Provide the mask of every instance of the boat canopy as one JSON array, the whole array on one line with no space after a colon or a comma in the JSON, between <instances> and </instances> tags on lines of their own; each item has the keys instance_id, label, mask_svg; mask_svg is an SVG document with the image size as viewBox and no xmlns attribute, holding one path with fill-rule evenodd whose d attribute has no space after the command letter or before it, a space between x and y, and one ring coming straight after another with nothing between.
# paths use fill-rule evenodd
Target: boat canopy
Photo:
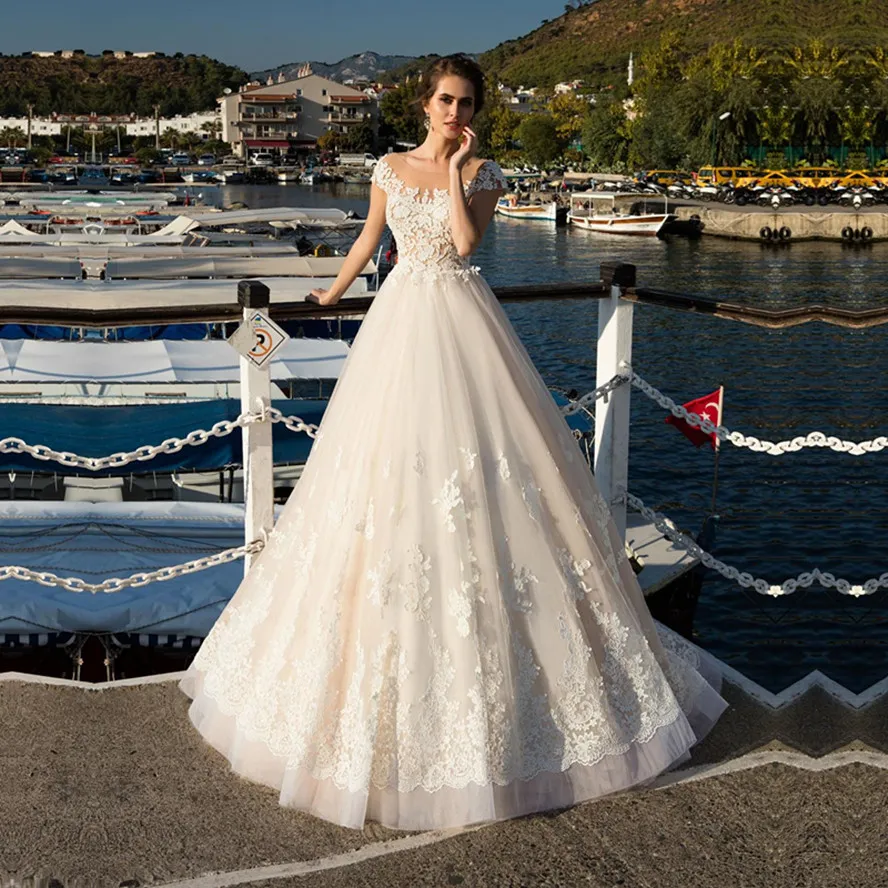
<instances>
[{"instance_id":1,"label":"boat canopy","mask_svg":"<svg viewBox=\"0 0 888 888\"><path fill-rule=\"evenodd\" d=\"M121 280L111 281L89 280L26 280L22 281L0 280L0 315L16 308L46 309L48 315L57 310L108 310L155 309L160 305L172 308L237 305L237 286L234 280ZM332 285L344 259L339 257L305 259L316 273L314 277L261 277L257 279L269 287L272 303L301 301L316 287L328 288ZM367 280L359 276L342 298L367 295ZM361 274L374 274L377 268L371 260Z\"/></svg>"},{"instance_id":2,"label":"boat canopy","mask_svg":"<svg viewBox=\"0 0 888 888\"><path fill-rule=\"evenodd\" d=\"M224 340L124 342L63 342L39 340L0 340L0 383L98 382L105 383L159 383L240 382L240 355ZM287 339L270 360L271 379L333 379L338 377L349 349L344 341L331 339ZM6 412L12 405L4 404L4 428L14 427L6 420Z\"/></svg>"},{"instance_id":3,"label":"boat canopy","mask_svg":"<svg viewBox=\"0 0 888 888\"><path fill-rule=\"evenodd\" d=\"M179 564L244 544L244 505L233 503L153 502L93 503L41 501L0 501L0 531L4 544L0 553L0 565L21 565L66 576L81 576L96 581ZM239 560L146 586L125 588L112 594L77 594L58 587L45 587L16 578L3 582L3 613L0 629L3 633L94 631L163 633L205 637L243 579L243 562ZM219 441L241 438L237 433ZM202 448L184 448L196 452Z\"/></svg>"}]
</instances>

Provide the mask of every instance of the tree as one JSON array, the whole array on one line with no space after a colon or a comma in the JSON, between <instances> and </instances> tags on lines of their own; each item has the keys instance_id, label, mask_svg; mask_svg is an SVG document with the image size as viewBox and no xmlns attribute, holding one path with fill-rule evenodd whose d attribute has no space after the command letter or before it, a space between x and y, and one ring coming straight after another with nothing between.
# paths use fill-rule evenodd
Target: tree
<instances>
[{"instance_id":1,"label":"tree","mask_svg":"<svg viewBox=\"0 0 888 888\"><path fill-rule=\"evenodd\" d=\"M327 130L317 138L317 146L320 151L331 151L336 152L340 150L342 141L341 134L333 130Z\"/></svg>"},{"instance_id":2,"label":"tree","mask_svg":"<svg viewBox=\"0 0 888 888\"><path fill-rule=\"evenodd\" d=\"M565 141L558 136L556 124L552 117L544 114L527 114L520 123L517 129L516 135L521 144L523 154L532 165L539 166L545 166L558 158L566 146Z\"/></svg>"},{"instance_id":3,"label":"tree","mask_svg":"<svg viewBox=\"0 0 888 888\"><path fill-rule=\"evenodd\" d=\"M628 159L629 143L626 114L622 103L610 97L601 96L585 121L581 134L583 149L594 169L605 171L625 165Z\"/></svg>"},{"instance_id":4,"label":"tree","mask_svg":"<svg viewBox=\"0 0 888 888\"><path fill-rule=\"evenodd\" d=\"M168 127L160 134L160 141L163 146L171 148L175 150L177 148L182 144L182 133L172 127Z\"/></svg>"},{"instance_id":5,"label":"tree","mask_svg":"<svg viewBox=\"0 0 888 888\"><path fill-rule=\"evenodd\" d=\"M359 153L370 152L374 147L374 132L370 122L362 122L351 127L345 135L345 144L348 151Z\"/></svg>"},{"instance_id":6,"label":"tree","mask_svg":"<svg viewBox=\"0 0 888 888\"><path fill-rule=\"evenodd\" d=\"M419 113L416 107L412 103L415 97L414 89L409 86L405 85L389 90L384 94L380 103L380 137L392 140L400 140L417 143L423 140L424 132L420 125Z\"/></svg>"},{"instance_id":7,"label":"tree","mask_svg":"<svg viewBox=\"0 0 888 888\"><path fill-rule=\"evenodd\" d=\"M590 107L588 101L572 93L562 93L554 96L548 104L548 109L556 123L556 130L560 139L568 143L572 142L579 137L584 122L589 113Z\"/></svg>"},{"instance_id":8,"label":"tree","mask_svg":"<svg viewBox=\"0 0 888 888\"><path fill-rule=\"evenodd\" d=\"M11 127L7 126L0 130L0 145L5 145L11 148L23 146L27 145L27 136L24 130L19 126Z\"/></svg>"}]
</instances>

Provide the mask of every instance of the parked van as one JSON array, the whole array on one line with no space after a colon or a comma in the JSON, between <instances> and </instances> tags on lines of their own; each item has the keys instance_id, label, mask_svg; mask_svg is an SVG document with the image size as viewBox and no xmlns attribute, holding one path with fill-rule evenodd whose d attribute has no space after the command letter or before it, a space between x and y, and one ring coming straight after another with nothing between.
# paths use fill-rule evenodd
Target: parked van
<instances>
[{"instance_id":1,"label":"parked van","mask_svg":"<svg viewBox=\"0 0 888 888\"><path fill-rule=\"evenodd\" d=\"M367 168L372 168L378 161L374 155L369 153L357 154L340 154L338 160L339 165L352 166L359 166Z\"/></svg>"},{"instance_id":2,"label":"parked van","mask_svg":"<svg viewBox=\"0 0 888 888\"><path fill-rule=\"evenodd\" d=\"M697 183L701 185L707 184L722 185L736 185L742 178L761 177L762 172L744 167L737 168L733 167L714 167L708 166L700 169L697 174Z\"/></svg>"},{"instance_id":3,"label":"parked van","mask_svg":"<svg viewBox=\"0 0 888 888\"><path fill-rule=\"evenodd\" d=\"M833 167L808 167L804 168L800 168L790 171L789 175L797 181L804 187L817 189L829 187L839 180L843 175L841 171Z\"/></svg>"}]
</instances>

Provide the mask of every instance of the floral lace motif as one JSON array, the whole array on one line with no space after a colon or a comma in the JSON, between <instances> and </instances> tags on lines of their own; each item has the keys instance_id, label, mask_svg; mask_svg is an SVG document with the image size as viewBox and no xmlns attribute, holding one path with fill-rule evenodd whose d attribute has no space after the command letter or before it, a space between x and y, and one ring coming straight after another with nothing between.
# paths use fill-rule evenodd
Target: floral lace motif
<instances>
[{"instance_id":1,"label":"floral lace motif","mask_svg":"<svg viewBox=\"0 0 888 888\"><path fill-rule=\"evenodd\" d=\"M399 260L392 274L398 276L408 275L418 280L426 281L455 276L465 280L478 276L478 269L468 264L467 260L459 255L453 242L450 224L450 195L448 189L423 189L407 185L392 169L387 158L383 158L375 165L372 182L386 193L386 220L396 239L398 246ZM470 182L463 184L467 199L480 190L499 190L504 188L504 178L498 165L491 161L484 161Z\"/></svg>"}]
</instances>

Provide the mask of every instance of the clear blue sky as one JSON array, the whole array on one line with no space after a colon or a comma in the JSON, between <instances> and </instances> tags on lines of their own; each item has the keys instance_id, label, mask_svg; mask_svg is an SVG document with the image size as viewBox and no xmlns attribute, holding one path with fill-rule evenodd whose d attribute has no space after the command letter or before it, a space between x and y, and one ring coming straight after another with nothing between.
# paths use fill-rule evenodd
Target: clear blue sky
<instances>
[{"instance_id":1,"label":"clear blue sky","mask_svg":"<svg viewBox=\"0 0 888 888\"><path fill-rule=\"evenodd\" d=\"M95 54L105 49L150 50L204 54L251 71L304 60L332 63L367 49L383 54L420 55L428 53L480 52L535 29L544 18L555 18L564 12L564 0L437 0L362 0L203 0L150 0L143 2L96 0L86 5L64 0L43 0L33 7L17 4L4 15L0 35L0 52L10 55L32 50L82 49Z\"/></svg>"}]
</instances>

